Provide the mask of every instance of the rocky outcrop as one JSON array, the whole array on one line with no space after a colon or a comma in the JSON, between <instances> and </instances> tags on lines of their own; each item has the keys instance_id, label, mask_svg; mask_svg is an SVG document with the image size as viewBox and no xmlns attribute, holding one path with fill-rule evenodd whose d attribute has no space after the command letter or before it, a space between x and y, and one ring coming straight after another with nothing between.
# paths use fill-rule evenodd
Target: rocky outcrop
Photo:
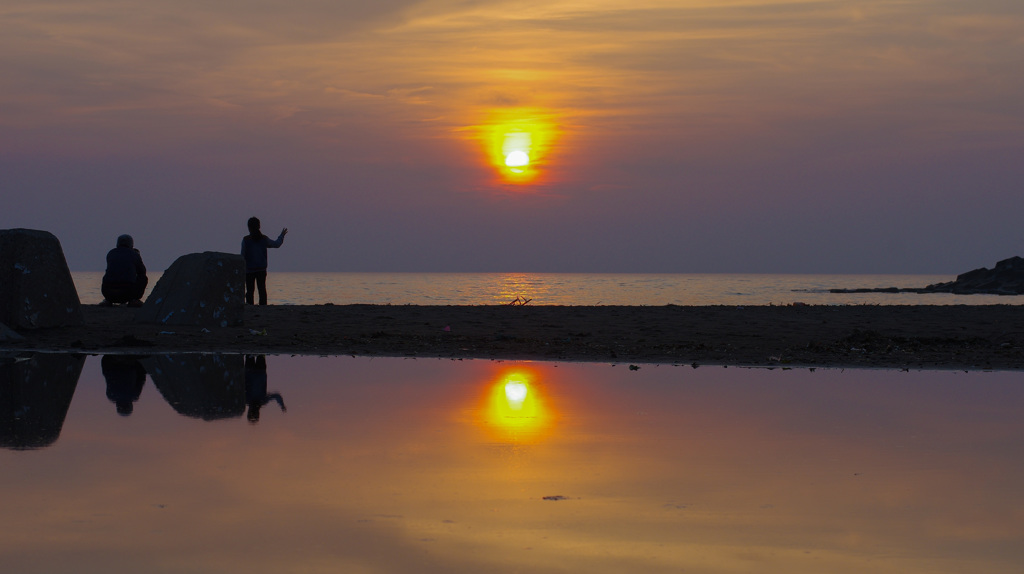
<instances>
[{"instance_id":1,"label":"rocky outcrop","mask_svg":"<svg viewBox=\"0 0 1024 574\"><path fill-rule=\"evenodd\" d=\"M204 252L181 256L165 271L134 319L136 323L217 327L242 325L244 309L244 282L245 270L243 258L239 255L214 252Z\"/></svg>"},{"instance_id":2,"label":"rocky outcrop","mask_svg":"<svg viewBox=\"0 0 1024 574\"><path fill-rule=\"evenodd\" d=\"M1011 295L1024 294L1024 259L1015 256L998 262L993 269L980 268L958 275L955 281L930 285L924 288L924 292L945 292L957 294L988 294Z\"/></svg>"},{"instance_id":3,"label":"rocky outcrop","mask_svg":"<svg viewBox=\"0 0 1024 574\"><path fill-rule=\"evenodd\" d=\"M993 269L980 268L958 275L955 281L934 284L921 288L902 288L890 287L884 288L830 289L835 293L864 293L875 292L898 293L924 293L981 294L1014 295L1024 294L1024 258L1015 256L998 262Z\"/></svg>"},{"instance_id":4,"label":"rocky outcrop","mask_svg":"<svg viewBox=\"0 0 1024 574\"><path fill-rule=\"evenodd\" d=\"M82 324L83 320L80 302L59 240L52 234L46 231L23 229L0 230L0 322L14 329L32 329Z\"/></svg>"}]
</instances>

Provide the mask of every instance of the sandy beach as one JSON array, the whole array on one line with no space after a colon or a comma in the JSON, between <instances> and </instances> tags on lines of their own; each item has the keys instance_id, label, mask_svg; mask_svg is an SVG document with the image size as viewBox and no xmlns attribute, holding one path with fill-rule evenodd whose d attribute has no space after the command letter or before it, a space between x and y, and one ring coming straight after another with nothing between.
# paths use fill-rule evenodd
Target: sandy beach
<instances>
[{"instance_id":1,"label":"sandy beach","mask_svg":"<svg viewBox=\"0 0 1024 574\"><path fill-rule=\"evenodd\" d=\"M704 365L898 368L921 369L1024 369L1024 306L798 306L716 307L548 306L440 306L336 305L248 307L244 326L210 329L134 324L134 309L84 305L85 325L22 332L25 341L1 344L5 350L110 353L204 352L539 360Z\"/></svg>"}]
</instances>

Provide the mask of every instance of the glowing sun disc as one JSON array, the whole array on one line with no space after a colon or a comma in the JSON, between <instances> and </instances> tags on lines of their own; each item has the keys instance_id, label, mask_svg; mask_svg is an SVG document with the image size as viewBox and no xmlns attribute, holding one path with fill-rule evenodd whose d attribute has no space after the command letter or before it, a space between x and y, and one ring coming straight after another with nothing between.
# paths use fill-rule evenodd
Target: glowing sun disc
<instances>
[{"instance_id":1,"label":"glowing sun disc","mask_svg":"<svg viewBox=\"0 0 1024 574\"><path fill-rule=\"evenodd\" d=\"M508 154L505 159L506 166L511 167L522 167L529 164L529 157L526 152L519 150L515 150Z\"/></svg>"}]
</instances>

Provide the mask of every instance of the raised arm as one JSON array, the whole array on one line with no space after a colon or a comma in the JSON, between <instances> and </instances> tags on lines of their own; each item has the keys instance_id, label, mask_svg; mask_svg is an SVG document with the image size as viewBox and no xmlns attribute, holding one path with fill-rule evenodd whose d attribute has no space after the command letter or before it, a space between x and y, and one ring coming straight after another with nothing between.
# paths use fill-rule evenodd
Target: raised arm
<instances>
[{"instance_id":1,"label":"raised arm","mask_svg":"<svg viewBox=\"0 0 1024 574\"><path fill-rule=\"evenodd\" d=\"M285 235L289 232L287 228L283 228L278 238L272 241L267 238L266 243L267 247L276 248L280 247L283 243Z\"/></svg>"}]
</instances>

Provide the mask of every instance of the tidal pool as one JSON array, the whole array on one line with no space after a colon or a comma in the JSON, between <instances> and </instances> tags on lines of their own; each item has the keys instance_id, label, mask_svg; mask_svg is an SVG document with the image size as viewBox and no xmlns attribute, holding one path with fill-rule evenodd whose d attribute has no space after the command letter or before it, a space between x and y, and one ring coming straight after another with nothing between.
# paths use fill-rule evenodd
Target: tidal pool
<instances>
[{"instance_id":1,"label":"tidal pool","mask_svg":"<svg viewBox=\"0 0 1024 574\"><path fill-rule=\"evenodd\" d=\"M787 370L559 363L220 355L83 356L36 355L0 363L0 570L19 573L548 572L843 573L1021 573L1024 564L1024 373L854 370Z\"/></svg>"}]
</instances>

